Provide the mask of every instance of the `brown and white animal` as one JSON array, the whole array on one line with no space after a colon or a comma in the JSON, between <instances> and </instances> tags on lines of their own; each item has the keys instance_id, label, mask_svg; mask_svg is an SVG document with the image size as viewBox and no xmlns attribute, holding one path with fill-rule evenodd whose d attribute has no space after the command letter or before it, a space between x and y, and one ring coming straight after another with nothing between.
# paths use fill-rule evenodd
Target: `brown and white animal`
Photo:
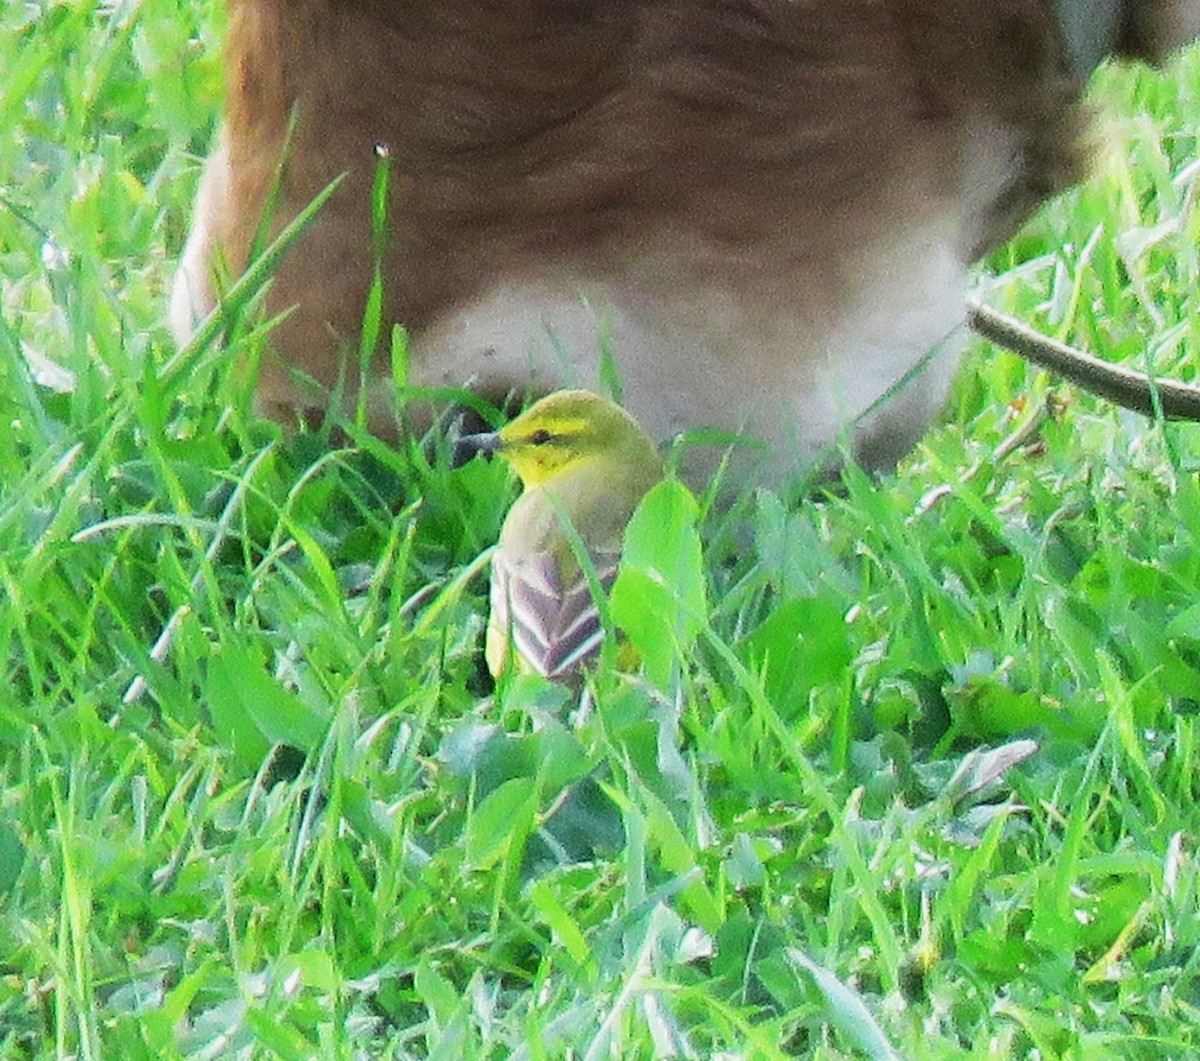
<instances>
[{"instance_id":1,"label":"brown and white animal","mask_svg":"<svg viewBox=\"0 0 1200 1061\"><path fill-rule=\"evenodd\" d=\"M870 465L888 465L909 449L943 399L956 358L948 348L932 359L920 378L867 417L860 416L963 319L966 262L1006 237L1037 203L1078 176L1079 93L1086 73L1107 52L1155 58L1200 30L1200 0L229 0L227 99L221 133L205 168L172 302L172 326L182 339L214 305L213 263L244 266L296 113L273 222L279 227L344 170L349 177L278 271L267 301L271 312L296 307L276 330L258 385L258 405L281 419L324 412L342 372L353 402L359 330L373 267L370 196L379 144L391 153L390 228L385 260L386 315L410 331L411 384L433 387L469 385L493 398L569 385L596 386L601 340L611 346L629 410L659 439L690 428L717 427L773 443L759 477L779 480L853 422L856 451ZM386 355L369 396L374 428L395 432Z\"/></svg>"}]
</instances>

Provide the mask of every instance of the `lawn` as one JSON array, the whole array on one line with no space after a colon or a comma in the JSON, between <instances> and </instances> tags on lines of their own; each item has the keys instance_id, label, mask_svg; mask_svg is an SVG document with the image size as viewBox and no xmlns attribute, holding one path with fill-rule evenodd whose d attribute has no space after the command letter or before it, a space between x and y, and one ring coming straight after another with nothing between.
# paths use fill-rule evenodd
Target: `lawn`
<instances>
[{"instance_id":1,"label":"lawn","mask_svg":"<svg viewBox=\"0 0 1200 1061\"><path fill-rule=\"evenodd\" d=\"M854 470L796 504L762 490L724 506L675 488L646 521L670 532L636 535L621 615L653 616L642 674L600 670L582 710L563 690L525 678L493 686L481 662L488 554L513 491L502 467L479 462L451 472L443 434L393 450L357 429L287 437L252 413L247 376L265 337L250 311L226 340L176 350L163 326L165 300L220 96L220 10L215 0L40 1L0 9L0 929L0 1058L1024 1058L1177 1058L1200 1055L1200 428L1125 414L975 342L945 415L893 477ZM1200 50L1160 74L1127 66L1098 72L1095 177L1048 207L979 272L989 302L1103 356L1186 380L1196 377ZM652 571L670 571L679 594L655 593Z\"/></svg>"}]
</instances>

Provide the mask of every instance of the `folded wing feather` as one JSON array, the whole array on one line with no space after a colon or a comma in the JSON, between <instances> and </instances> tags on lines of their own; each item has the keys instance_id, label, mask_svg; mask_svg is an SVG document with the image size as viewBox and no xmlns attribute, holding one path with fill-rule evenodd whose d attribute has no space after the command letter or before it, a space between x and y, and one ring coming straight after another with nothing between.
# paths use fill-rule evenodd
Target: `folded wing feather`
<instances>
[{"instance_id":1,"label":"folded wing feather","mask_svg":"<svg viewBox=\"0 0 1200 1061\"><path fill-rule=\"evenodd\" d=\"M499 552L494 556L491 584L491 625L510 642L522 665L548 679L568 679L597 656L605 633L590 584L574 564L565 581L553 556L544 553L523 557L514 563ZM591 555L599 587L607 593L615 579L620 554L614 550Z\"/></svg>"}]
</instances>

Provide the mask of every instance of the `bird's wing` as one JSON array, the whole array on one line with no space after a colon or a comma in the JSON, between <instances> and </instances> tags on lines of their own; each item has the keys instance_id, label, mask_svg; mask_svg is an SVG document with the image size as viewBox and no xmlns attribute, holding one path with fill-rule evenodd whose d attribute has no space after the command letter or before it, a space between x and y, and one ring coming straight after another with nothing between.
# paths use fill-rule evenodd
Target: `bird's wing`
<instances>
[{"instance_id":1,"label":"bird's wing","mask_svg":"<svg viewBox=\"0 0 1200 1061\"><path fill-rule=\"evenodd\" d=\"M598 654L604 631L587 579L571 564L573 574L564 581L555 558L549 552L526 555L514 562L506 557L502 549L493 556L491 587L491 625L502 638L501 646L511 637L512 647L525 666L551 680L569 677ZM593 553L592 560L600 587L607 592L616 577L619 551ZM495 671L502 660L489 661Z\"/></svg>"}]
</instances>

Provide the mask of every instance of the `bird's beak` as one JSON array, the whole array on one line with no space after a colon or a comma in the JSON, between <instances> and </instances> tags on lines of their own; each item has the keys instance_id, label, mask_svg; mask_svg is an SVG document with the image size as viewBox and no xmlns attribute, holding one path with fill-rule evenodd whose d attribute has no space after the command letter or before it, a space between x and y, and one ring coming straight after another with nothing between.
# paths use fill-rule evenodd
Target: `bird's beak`
<instances>
[{"instance_id":1,"label":"bird's beak","mask_svg":"<svg viewBox=\"0 0 1200 1061\"><path fill-rule=\"evenodd\" d=\"M481 433L464 435L455 440L453 444L451 458L451 468L461 468L478 454L483 454L489 458L501 448L503 443L498 432Z\"/></svg>"}]
</instances>

